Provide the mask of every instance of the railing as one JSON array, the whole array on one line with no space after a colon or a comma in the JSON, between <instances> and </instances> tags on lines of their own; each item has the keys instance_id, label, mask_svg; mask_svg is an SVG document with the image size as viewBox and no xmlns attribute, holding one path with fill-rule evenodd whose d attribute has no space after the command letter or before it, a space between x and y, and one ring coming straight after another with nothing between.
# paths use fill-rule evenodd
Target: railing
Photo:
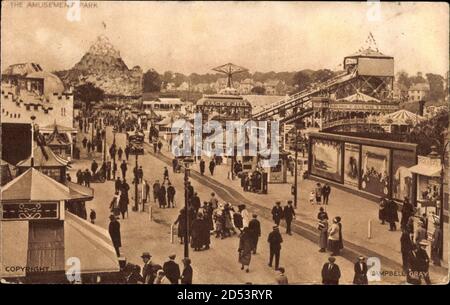
<instances>
[{"instance_id":1,"label":"railing","mask_svg":"<svg viewBox=\"0 0 450 305\"><path fill-rule=\"evenodd\" d=\"M326 122L322 123L322 129L326 129L338 126L346 125L361 124L366 124L367 122L368 121L364 118L354 118L350 119L344 119L328 122Z\"/></svg>"}]
</instances>

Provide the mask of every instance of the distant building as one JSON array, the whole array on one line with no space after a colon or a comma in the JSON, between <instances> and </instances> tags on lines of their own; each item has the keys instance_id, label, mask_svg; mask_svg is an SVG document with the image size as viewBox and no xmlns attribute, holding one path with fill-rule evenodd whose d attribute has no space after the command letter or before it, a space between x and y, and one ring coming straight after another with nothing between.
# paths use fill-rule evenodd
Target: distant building
<instances>
[{"instance_id":1,"label":"distant building","mask_svg":"<svg viewBox=\"0 0 450 305\"><path fill-rule=\"evenodd\" d=\"M143 99L142 104L143 110L148 113L152 111L159 116L166 117L170 112L177 111L183 114L186 114L188 105L179 98L165 97L158 97L160 98L155 98Z\"/></svg>"},{"instance_id":2,"label":"distant building","mask_svg":"<svg viewBox=\"0 0 450 305\"><path fill-rule=\"evenodd\" d=\"M252 79L248 78L241 81L239 87L239 93L242 94L250 94L253 87L254 87L254 83Z\"/></svg>"},{"instance_id":3,"label":"distant building","mask_svg":"<svg viewBox=\"0 0 450 305\"><path fill-rule=\"evenodd\" d=\"M5 140L2 144L2 158L9 162L14 164L20 158L25 158L30 151L30 147L28 147L26 138L31 136L30 129L30 125L32 121L31 117L35 117L34 122L38 127L42 133L53 133L54 129L50 126L57 126L61 133L63 129L72 145L72 136L77 132L73 125L74 110L73 109L73 92L65 90L63 82L54 74L44 71L39 64L33 63L13 64L7 68L2 72L1 89L1 122L2 132L14 135Z\"/></svg>"},{"instance_id":4,"label":"distant building","mask_svg":"<svg viewBox=\"0 0 450 305\"><path fill-rule=\"evenodd\" d=\"M408 100L411 101L418 101L423 100L427 97L430 90L430 87L428 83L419 83L412 85L408 90Z\"/></svg>"},{"instance_id":5,"label":"distant building","mask_svg":"<svg viewBox=\"0 0 450 305\"><path fill-rule=\"evenodd\" d=\"M190 88L190 86L188 82L184 82L180 84L176 89L178 91L188 91Z\"/></svg>"}]
</instances>

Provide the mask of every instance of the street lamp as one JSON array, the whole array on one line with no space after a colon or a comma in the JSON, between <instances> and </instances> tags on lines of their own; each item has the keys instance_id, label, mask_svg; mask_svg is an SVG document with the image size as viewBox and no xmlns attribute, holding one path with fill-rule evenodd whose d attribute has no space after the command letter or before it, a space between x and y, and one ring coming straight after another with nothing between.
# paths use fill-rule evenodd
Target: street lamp
<instances>
[{"instance_id":1,"label":"street lamp","mask_svg":"<svg viewBox=\"0 0 450 305\"><path fill-rule=\"evenodd\" d=\"M139 183L138 174L138 155L136 147L134 147L135 153L135 169L134 173L135 177L135 208L134 206L135 211L138 211L138 181Z\"/></svg>"},{"instance_id":2,"label":"street lamp","mask_svg":"<svg viewBox=\"0 0 450 305\"><path fill-rule=\"evenodd\" d=\"M34 166L34 130L34 122L37 116L33 115L29 118L32 120L31 125L31 163L31 168L35 167Z\"/></svg>"},{"instance_id":3,"label":"street lamp","mask_svg":"<svg viewBox=\"0 0 450 305\"><path fill-rule=\"evenodd\" d=\"M441 162L440 183L440 200L439 227L441 235L439 254L439 258L443 259L444 234L444 187L445 165L445 153L450 142L447 142L444 146L442 151L441 154Z\"/></svg>"},{"instance_id":4,"label":"street lamp","mask_svg":"<svg viewBox=\"0 0 450 305\"><path fill-rule=\"evenodd\" d=\"M116 178L115 175L114 169L116 168L116 161L115 157L116 153L116 136L117 130L115 126L113 128L113 140L112 151L113 165L114 179Z\"/></svg>"},{"instance_id":5,"label":"street lamp","mask_svg":"<svg viewBox=\"0 0 450 305\"><path fill-rule=\"evenodd\" d=\"M188 210L189 200L188 186L190 171L189 167L189 163L185 159L184 161L185 168L184 177L184 183L185 215L185 220L184 241L184 257L187 258L189 257L189 214Z\"/></svg>"},{"instance_id":6,"label":"street lamp","mask_svg":"<svg viewBox=\"0 0 450 305\"><path fill-rule=\"evenodd\" d=\"M295 210L297 208L298 194L298 133L299 125L297 122L295 125L295 167L294 186L294 206Z\"/></svg>"}]
</instances>

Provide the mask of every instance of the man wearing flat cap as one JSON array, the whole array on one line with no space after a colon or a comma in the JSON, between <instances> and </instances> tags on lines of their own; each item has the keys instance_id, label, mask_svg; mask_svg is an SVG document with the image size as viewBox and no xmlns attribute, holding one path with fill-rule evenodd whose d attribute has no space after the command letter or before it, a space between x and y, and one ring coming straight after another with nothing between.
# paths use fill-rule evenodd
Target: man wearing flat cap
<instances>
[{"instance_id":1,"label":"man wearing flat cap","mask_svg":"<svg viewBox=\"0 0 450 305\"><path fill-rule=\"evenodd\" d=\"M180 273L180 268L179 266L175 261L176 256L177 255L173 254L169 256L169 261L165 262L163 265L163 269L165 273L165 275L169 280L171 284L177 284L179 283Z\"/></svg>"},{"instance_id":2,"label":"man wearing flat cap","mask_svg":"<svg viewBox=\"0 0 450 305\"><path fill-rule=\"evenodd\" d=\"M279 267L280 255L281 248L281 244L283 241L281 234L280 234L278 226L273 226L273 230L270 234L269 232L268 240L270 247L270 257L268 267L272 267L273 258L275 257L275 269L276 271Z\"/></svg>"},{"instance_id":3,"label":"man wearing flat cap","mask_svg":"<svg viewBox=\"0 0 450 305\"><path fill-rule=\"evenodd\" d=\"M323 265L322 272L322 283L325 285L338 285L341 274L339 266L335 264L335 260L336 260L334 256L330 256L328 259L328 262Z\"/></svg>"}]
</instances>

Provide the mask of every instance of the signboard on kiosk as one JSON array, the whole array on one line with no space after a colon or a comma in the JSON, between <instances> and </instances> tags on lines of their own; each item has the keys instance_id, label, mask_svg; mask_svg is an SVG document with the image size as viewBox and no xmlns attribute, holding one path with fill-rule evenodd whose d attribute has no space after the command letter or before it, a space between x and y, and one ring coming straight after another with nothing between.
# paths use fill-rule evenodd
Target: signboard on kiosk
<instances>
[{"instance_id":1,"label":"signboard on kiosk","mask_svg":"<svg viewBox=\"0 0 450 305\"><path fill-rule=\"evenodd\" d=\"M59 202L18 202L16 203L2 203L0 211L1 216L1 220L30 220L53 219L59 219Z\"/></svg>"}]
</instances>

